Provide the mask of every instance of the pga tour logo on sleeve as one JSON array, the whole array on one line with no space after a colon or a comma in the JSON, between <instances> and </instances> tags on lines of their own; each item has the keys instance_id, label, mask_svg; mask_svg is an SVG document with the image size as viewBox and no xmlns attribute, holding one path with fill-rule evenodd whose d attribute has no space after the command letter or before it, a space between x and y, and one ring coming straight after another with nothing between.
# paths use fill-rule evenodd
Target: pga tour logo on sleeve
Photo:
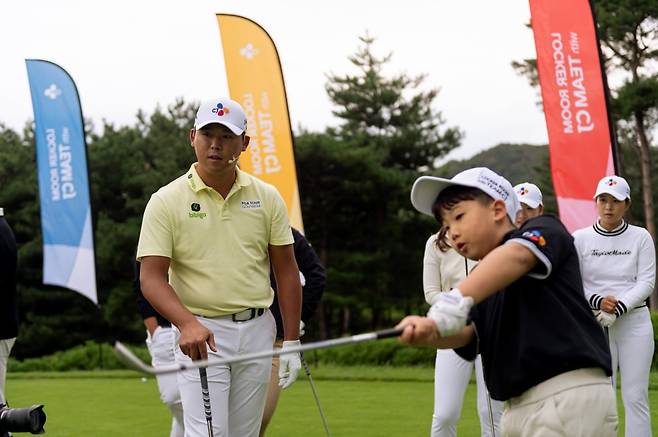
<instances>
[{"instance_id":1,"label":"pga tour logo on sleeve","mask_svg":"<svg viewBox=\"0 0 658 437\"><path fill-rule=\"evenodd\" d=\"M261 208L261 201L259 200L245 200L241 201L241 208L246 209L252 209Z\"/></svg>"}]
</instances>

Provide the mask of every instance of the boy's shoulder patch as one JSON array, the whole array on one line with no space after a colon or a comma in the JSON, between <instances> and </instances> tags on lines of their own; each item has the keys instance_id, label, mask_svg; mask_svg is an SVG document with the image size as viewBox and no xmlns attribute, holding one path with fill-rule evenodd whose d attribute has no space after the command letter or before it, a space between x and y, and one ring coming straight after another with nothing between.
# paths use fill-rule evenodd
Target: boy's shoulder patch
<instances>
[{"instance_id":1,"label":"boy's shoulder patch","mask_svg":"<svg viewBox=\"0 0 658 437\"><path fill-rule=\"evenodd\" d=\"M533 242L534 243L541 247L545 246L546 244L546 240L540 231L536 229L532 229L524 232L521 237Z\"/></svg>"}]
</instances>

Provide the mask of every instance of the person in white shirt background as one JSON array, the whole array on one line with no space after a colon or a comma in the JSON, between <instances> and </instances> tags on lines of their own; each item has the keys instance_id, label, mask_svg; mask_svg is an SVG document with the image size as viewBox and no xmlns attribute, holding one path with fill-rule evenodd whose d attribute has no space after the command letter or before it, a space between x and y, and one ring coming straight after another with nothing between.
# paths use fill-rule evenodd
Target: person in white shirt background
<instances>
[{"instance_id":1,"label":"person in white shirt background","mask_svg":"<svg viewBox=\"0 0 658 437\"><path fill-rule=\"evenodd\" d=\"M493 437L500 435L499 424L503 409L503 403L490 398L484 380L481 359L479 355L474 362L463 359L451 349L437 349L435 368L435 398L431 432L431 437L453 437L457 435L456 428L461 414L465 393L475 366L477 386L477 406L480 420L481 436L486 437ZM460 255L450 246L445 231L430 236L426 243L423 266L423 283L425 298L428 304L433 305L440 292L448 291L463 280L477 263Z\"/></svg>"},{"instance_id":2,"label":"person in white shirt background","mask_svg":"<svg viewBox=\"0 0 658 437\"><path fill-rule=\"evenodd\" d=\"M601 326L607 328L613 368L613 385L620 374L622 398L625 412L625 436L642 437L652 435L648 396L649 375L654 349L653 330L649 311L645 301L653 291L656 271L654 242L646 229L628 224L623 218L631 204L630 188L626 180L617 176L605 176L599 183L594 196L599 217L593 225L576 231L573 235L579 257L585 295Z\"/></svg>"}]
</instances>

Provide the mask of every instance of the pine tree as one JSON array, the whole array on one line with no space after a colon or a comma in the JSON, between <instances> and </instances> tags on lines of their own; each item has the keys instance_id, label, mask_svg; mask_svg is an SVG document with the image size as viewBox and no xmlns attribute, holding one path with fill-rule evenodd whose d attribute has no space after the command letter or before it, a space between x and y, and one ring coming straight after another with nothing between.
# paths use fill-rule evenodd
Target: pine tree
<instances>
[{"instance_id":1,"label":"pine tree","mask_svg":"<svg viewBox=\"0 0 658 437\"><path fill-rule=\"evenodd\" d=\"M344 141L349 141L353 146L370 148L379 157L384 166L410 170L433 170L437 160L459 145L462 134L456 127L443 128L445 121L440 112L432 107L440 91L436 88L425 91L420 89L427 76L423 75L412 77L402 73L388 77L384 75L384 69L392 57L391 53L379 58L372 52L375 39L367 35L359 38L362 44L349 59L358 71L355 75L330 75L325 89L337 109L332 112L342 121L341 126L329 132Z\"/></svg>"}]
</instances>

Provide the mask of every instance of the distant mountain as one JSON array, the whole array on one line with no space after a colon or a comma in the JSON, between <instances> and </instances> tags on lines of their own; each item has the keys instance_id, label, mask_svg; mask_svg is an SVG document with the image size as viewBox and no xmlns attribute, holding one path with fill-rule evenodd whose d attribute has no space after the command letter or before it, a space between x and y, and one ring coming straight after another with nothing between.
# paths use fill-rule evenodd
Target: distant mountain
<instances>
[{"instance_id":1,"label":"distant mountain","mask_svg":"<svg viewBox=\"0 0 658 437\"><path fill-rule=\"evenodd\" d=\"M532 182L539 186L544 196L544 204L547 212L556 212L556 207L553 188L550 173L548 146L542 146L523 144L509 144L503 143L481 152L466 160L453 160L446 163L433 172L436 176L451 177L463 170L474 167L487 167L505 177L514 185L523 182Z\"/></svg>"}]
</instances>

